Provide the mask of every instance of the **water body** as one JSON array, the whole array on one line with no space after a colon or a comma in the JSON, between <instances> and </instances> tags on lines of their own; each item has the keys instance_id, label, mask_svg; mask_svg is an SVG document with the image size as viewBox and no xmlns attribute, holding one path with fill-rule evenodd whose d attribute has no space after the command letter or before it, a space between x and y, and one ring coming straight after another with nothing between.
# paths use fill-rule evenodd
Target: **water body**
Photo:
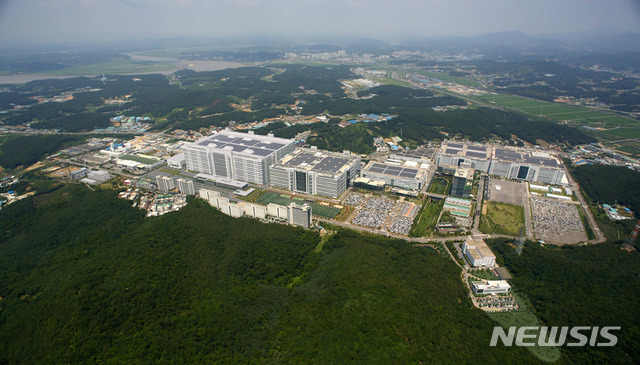
<instances>
[{"instance_id":1,"label":"water body","mask_svg":"<svg viewBox=\"0 0 640 365\"><path fill-rule=\"evenodd\" d=\"M174 58L146 56L134 54L128 54L133 60L171 64L175 66L170 69L162 71L139 72L127 73L119 73L123 75L158 74L168 75L183 69L189 69L200 72L205 71L215 71L225 69L252 66L238 62L207 60L186 60ZM30 74L19 74L17 75L0 76L0 85L5 84L19 84L37 80L54 79L62 79L85 76L88 77L94 77L102 74L69 75L53 76Z\"/></svg>"}]
</instances>

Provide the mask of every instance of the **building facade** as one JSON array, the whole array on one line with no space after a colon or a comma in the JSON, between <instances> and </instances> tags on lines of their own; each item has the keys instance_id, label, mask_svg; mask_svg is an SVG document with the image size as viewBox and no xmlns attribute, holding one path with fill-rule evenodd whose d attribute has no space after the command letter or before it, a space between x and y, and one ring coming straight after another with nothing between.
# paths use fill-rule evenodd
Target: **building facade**
<instances>
[{"instance_id":1,"label":"building facade","mask_svg":"<svg viewBox=\"0 0 640 365\"><path fill-rule=\"evenodd\" d=\"M359 175L361 166L360 157L346 152L342 153L331 152L314 149L298 149L277 163L270 167L271 185L277 187L307 194L337 198L346 190Z\"/></svg>"},{"instance_id":2,"label":"building facade","mask_svg":"<svg viewBox=\"0 0 640 365\"><path fill-rule=\"evenodd\" d=\"M269 167L294 150L294 141L275 137L271 134L267 136L256 135L251 132L247 134L225 130L194 142L185 144L182 148L184 152L187 169L216 177L232 180L247 182L262 185L268 184L270 180L270 174Z\"/></svg>"}]
</instances>

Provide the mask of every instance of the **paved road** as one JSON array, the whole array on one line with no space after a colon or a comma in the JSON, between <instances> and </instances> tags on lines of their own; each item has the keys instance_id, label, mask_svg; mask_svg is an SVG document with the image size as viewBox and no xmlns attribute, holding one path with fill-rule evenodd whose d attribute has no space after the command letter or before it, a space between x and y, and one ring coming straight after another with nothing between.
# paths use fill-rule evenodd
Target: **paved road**
<instances>
[{"instance_id":1,"label":"paved road","mask_svg":"<svg viewBox=\"0 0 640 365\"><path fill-rule=\"evenodd\" d=\"M578 199L585 213L591 227L596 236L596 238L587 242L591 243L600 243L606 241L606 238L599 228L592 214L586 201L583 196L579 187L565 166L565 174L569 182L571 188Z\"/></svg>"},{"instance_id":2,"label":"paved road","mask_svg":"<svg viewBox=\"0 0 640 365\"><path fill-rule=\"evenodd\" d=\"M525 226L526 237L531 240L535 239L534 234L530 204L528 186L527 182L522 183L523 188L523 192L522 196L524 211L526 228Z\"/></svg>"},{"instance_id":3,"label":"paved road","mask_svg":"<svg viewBox=\"0 0 640 365\"><path fill-rule=\"evenodd\" d=\"M481 213L481 208L485 190L485 185L487 176L481 174L480 178L478 190L478 194L476 207L476 211L474 217L474 221L472 231L474 233L479 233L479 225Z\"/></svg>"}]
</instances>

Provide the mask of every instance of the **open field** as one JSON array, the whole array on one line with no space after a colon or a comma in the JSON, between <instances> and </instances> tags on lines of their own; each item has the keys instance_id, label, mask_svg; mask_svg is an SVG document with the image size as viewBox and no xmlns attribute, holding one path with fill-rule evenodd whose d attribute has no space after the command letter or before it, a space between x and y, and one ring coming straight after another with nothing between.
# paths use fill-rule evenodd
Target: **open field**
<instances>
[{"instance_id":1,"label":"open field","mask_svg":"<svg viewBox=\"0 0 640 365\"><path fill-rule=\"evenodd\" d=\"M256 199L256 203L265 204L274 203L279 205L288 206L290 203L303 204L305 199L290 196L285 194L281 194L273 192L266 192ZM310 205L312 208L312 214L328 218L333 218L339 213L340 209L319 204L311 203Z\"/></svg>"},{"instance_id":2,"label":"open field","mask_svg":"<svg viewBox=\"0 0 640 365\"><path fill-rule=\"evenodd\" d=\"M518 235L524 227L524 209L520 206L488 201L484 203L479 229L482 233L494 233L501 234Z\"/></svg>"},{"instance_id":3,"label":"open field","mask_svg":"<svg viewBox=\"0 0 640 365\"><path fill-rule=\"evenodd\" d=\"M613 136L618 137L620 137L620 139L633 139L640 138L640 129L632 128L618 128L614 129L611 129L603 132L604 134Z\"/></svg>"},{"instance_id":4,"label":"open field","mask_svg":"<svg viewBox=\"0 0 640 365\"><path fill-rule=\"evenodd\" d=\"M424 71L422 70L410 70L412 72L426 76L430 78L437 79L448 82L453 82L462 85L472 87L476 87L481 85L473 80L465 78L452 76L445 73Z\"/></svg>"},{"instance_id":5,"label":"open field","mask_svg":"<svg viewBox=\"0 0 640 365\"><path fill-rule=\"evenodd\" d=\"M513 95L498 94L500 95L486 95L479 98L484 101L520 110L533 115L542 116L556 120L565 120L578 122L586 124L602 125L606 122L607 125L623 125L640 124L640 122L634 119L596 110L589 108L549 102L539 101Z\"/></svg>"},{"instance_id":6,"label":"open field","mask_svg":"<svg viewBox=\"0 0 640 365\"><path fill-rule=\"evenodd\" d=\"M488 186L486 200L522 206L523 204L523 182L508 181L490 178Z\"/></svg>"}]
</instances>

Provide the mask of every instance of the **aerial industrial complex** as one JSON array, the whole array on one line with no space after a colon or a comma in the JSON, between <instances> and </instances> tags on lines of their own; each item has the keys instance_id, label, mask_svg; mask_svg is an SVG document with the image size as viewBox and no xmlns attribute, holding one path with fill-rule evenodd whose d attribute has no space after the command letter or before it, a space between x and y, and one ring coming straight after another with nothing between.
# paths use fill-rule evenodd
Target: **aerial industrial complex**
<instances>
[{"instance_id":1,"label":"aerial industrial complex","mask_svg":"<svg viewBox=\"0 0 640 365\"><path fill-rule=\"evenodd\" d=\"M472 168L493 175L513 179L552 184L569 185L564 170L558 158L546 151L528 149L466 143L444 142L436 156L436 164L441 171L453 172L460 166L466 164Z\"/></svg>"},{"instance_id":2,"label":"aerial industrial complex","mask_svg":"<svg viewBox=\"0 0 640 365\"><path fill-rule=\"evenodd\" d=\"M352 180L359 175L361 166L360 157L352 154L347 151L343 153L337 153L312 149L299 149L285 157L270 168L271 184L273 186L307 194L337 198L352 184Z\"/></svg>"},{"instance_id":3,"label":"aerial industrial complex","mask_svg":"<svg viewBox=\"0 0 640 365\"><path fill-rule=\"evenodd\" d=\"M270 174L269 167L294 150L294 141L275 137L271 135L266 136L241 133L228 130L224 130L191 143L187 143L183 147L187 169L211 176L213 180L220 178L259 184L268 184L270 180Z\"/></svg>"}]
</instances>

